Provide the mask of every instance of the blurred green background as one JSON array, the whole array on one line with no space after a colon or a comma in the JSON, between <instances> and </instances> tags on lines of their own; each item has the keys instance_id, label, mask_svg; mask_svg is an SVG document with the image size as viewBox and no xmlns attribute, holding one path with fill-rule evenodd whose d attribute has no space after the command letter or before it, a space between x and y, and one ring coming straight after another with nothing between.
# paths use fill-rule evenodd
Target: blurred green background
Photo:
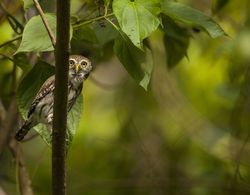
<instances>
[{"instance_id":1,"label":"blurred green background","mask_svg":"<svg viewBox=\"0 0 250 195\"><path fill-rule=\"evenodd\" d=\"M153 51L154 65L153 73L149 88L147 92L132 79L112 53L112 44L106 44L104 49L88 46L87 42L77 44L72 40L72 50L76 52L80 51L92 59L95 69L91 76L84 85L83 93L84 97L84 107L80 125L68 154L67 163L67 190L69 195L124 195L131 194L159 195L164 194L177 195L246 194L250 194L250 147L249 143L250 115L250 77L249 73L250 59L250 4L249 0L233 1L186 0L182 2L198 9L214 18L222 27L228 36L212 39L202 32L194 32L185 58L173 68L167 68L167 57L163 40L163 33L159 29L149 38L148 43ZM51 150L39 136L29 141L21 144L34 192L39 195L50 194L51 176ZM0 186L9 194L17 194L15 164L10 153L6 150L0 160ZM11 85L9 77L13 68L12 61L0 59L0 98L7 102ZM0 44L12 38L13 32L5 18L0 15ZM19 1L11 1L7 9L18 17L22 14ZM85 2L80 0L72 0L72 12L76 11ZM42 1L48 10L53 8L53 3L49 5ZM22 75L22 70L18 68L17 77ZM0 53L7 52L5 47L0 49Z\"/></svg>"}]
</instances>

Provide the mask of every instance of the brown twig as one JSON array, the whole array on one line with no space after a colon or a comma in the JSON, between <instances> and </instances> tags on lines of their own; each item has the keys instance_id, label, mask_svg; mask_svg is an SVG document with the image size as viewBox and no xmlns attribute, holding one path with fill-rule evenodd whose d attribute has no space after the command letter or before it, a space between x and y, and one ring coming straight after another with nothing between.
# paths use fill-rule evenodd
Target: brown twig
<instances>
[{"instance_id":1,"label":"brown twig","mask_svg":"<svg viewBox=\"0 0 250 195\"><path fill-rule=\"evenodd\" d=\"M35 6L42 20L47 31L52 43L52 44L55 49L56 41L56 40L54 35L45 16L45 15L38 1L37 0L33 0Z\"/></svg>"},{"instance_id":2,"label":"brown twig","mask_svg":"<svg viewBox=\"0 0 250 195\"><path fill-rule=\"evenodd\" d=\"M0 48L13 42L18 40L22 38L21 34L20 36L14 37L14 38L7 41L1 44L0 43Z\"/></svg>"},{"instance_id":3,"label":"brown twig","mask_svg":"<svg viewBox=\"0 0 250 195\"><path fill-rule=\"evenodd\" d=\"M13 62L14 62L14 59L11 57L3 53L0 53L1 58L0 59L7 59Z\"/></svg>"},{"instance_id":4,"label":"brown twig","mask_svg":"<svg viewBox=\"0 0 250 195\"><path fill-rule=\"evenodd\" d=\"M0 156L2 153L4 148L8 143L8 141L15 125L17 120L17 109L15 97L13 97L10 103L9 108L4 112L6 112L5 117L3 120L3 123L0 124ZM0 107L3 109L4 109L2 106Z\"/></svg>"},{"instance_id":5,"label":"brown twig","mask_svg":"<svg viewBox=\"0 0 250 195\"><path fill-rule=\"evenodd\" d=\"M17 110L16 101L15 97L12 97L12 99L7 110L5 109L3 105L0 100L0 114L1 112L0 121L0 156L5 146L9 146L9 150L10 149L13 156L16 160L18 169L18 173L19 187L21 195L33 195L33 192L31 186L31 182L29 178L28 172L27 172L21 151L19 146L16 141L12 138L11 140L11 134L17 123Z\"/></svg>"},{"instance_id":6,"label":"brown twig","mask_svg":"<svg viewBox=\"0 0 250 195\"><path fill-rule=\"evenodd\" d=\"M21 150L21 149L19 145L15 139L14 138L10 141L9 146L9 147L13 156L16 160L18 171L19 188L20 192L21 195L33 195L33 191L31 185L31 179L30 181L29 175L25 166L25 164Z\"/></svg>"}]
</instances>

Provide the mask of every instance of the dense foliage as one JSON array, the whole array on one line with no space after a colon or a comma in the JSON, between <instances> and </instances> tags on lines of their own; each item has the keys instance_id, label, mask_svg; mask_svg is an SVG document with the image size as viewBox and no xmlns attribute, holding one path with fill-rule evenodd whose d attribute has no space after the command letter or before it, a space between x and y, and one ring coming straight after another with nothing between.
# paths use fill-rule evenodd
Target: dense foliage
<instances>
[{"instance_id":1,"label":"dense foliage","mask_svg":"<svg viewBox=\"0 0 250 195\"><path fill-rule=\"evenodd\" d=\"M69 194L171 194L220 194L224 192L231 194L249 192L248 185L250 176L248 152L249 148L248 140L249 134L248 109L249 59L249 26L248 1L237 2L220 0L208 1L134 0L98 0L94 1L72 0L71 33L71 53L84 55L91 59L95 67L93 74L83 87L84 98L79 98L68 118L68 128L72 134L76 135L69 151L68 190ZM32 0L17 1L13 0L1 1L0 24L0 67L0 103L7 108L15 96L19 113L25 119L29 104L41 85L54 71L53 45L41 18L38 14ZM40 125L34 128L46 142L45 144L37 137L23 144L28 169L34 177L31 177L35 194L48 194L50 182L48 171L50 163L40 158L49 159L50 136L44 126ZM7 192L15 193L14 164L11 165L9 153L3 152L1 164L6 170L0 170L0 194L2 186ZM56 28L55 5L54 1L42 1L40 2L50 27L54 34ZM13 125L12 134L18 127L18 123Z\"/></svg>"}]
</instances>

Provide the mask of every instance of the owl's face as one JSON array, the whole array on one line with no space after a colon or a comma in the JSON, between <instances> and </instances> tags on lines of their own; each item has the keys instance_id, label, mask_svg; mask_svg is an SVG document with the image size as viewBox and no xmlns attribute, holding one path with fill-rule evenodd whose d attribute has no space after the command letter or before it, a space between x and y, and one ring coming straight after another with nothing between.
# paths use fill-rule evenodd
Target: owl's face
<instances>
[{"instance_id":1,"label":"owl's face","mask_svg":"<svg viewBox=\"0 0 250 195\"><path fill-rule=\"evenodd\" d=\"M88 77L90 72L91 72L92 68L92 66L90 61L88 58L78 55L71 55L69 59L69 80L74 83L77 84L77 83L79 84Z\"/></svg>"}]
</instances>

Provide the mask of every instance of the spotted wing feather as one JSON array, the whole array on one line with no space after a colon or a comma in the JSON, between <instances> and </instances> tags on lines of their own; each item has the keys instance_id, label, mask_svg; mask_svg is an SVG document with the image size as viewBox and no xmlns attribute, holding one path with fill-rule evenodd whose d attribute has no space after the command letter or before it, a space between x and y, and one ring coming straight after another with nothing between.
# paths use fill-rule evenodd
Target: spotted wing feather
<instances>
[{"instance_id":1,"label":"spotted wing feather","mask_svg":"<svg viewBox=\"0 0 250 195\"><path fill-rule=\"evenodd\" d=\"M55 77L54 75L50 77L49 77L42 86L36 95L35 98L31 104L30 108L28 112L28 118L30 117L33 112L34 112L37 105L41 100L42 99L48 94L52 92L53 92L53 91L55 87Z\"/></svg>"}]
</instances>

